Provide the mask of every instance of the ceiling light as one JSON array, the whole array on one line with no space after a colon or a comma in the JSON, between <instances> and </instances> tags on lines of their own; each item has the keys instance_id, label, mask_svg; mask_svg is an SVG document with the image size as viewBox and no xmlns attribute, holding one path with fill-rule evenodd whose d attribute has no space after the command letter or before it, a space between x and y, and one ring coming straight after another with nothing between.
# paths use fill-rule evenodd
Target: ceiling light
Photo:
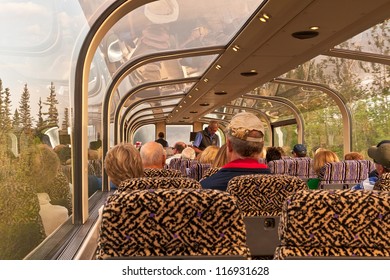
<instances>
[{"instance_id":1,"label":"ceiling light","mask_svg":"<svg viewBox=\"0 0 390 280\"><path fill-rule=\"evenodd\" d=\"M214 67L218 70L219 70L223 67L221 65L217 65Z\"/></svg>"},{"instance_id":2,"label":"ceiling light","mask_svg":"<svg viewBox=\"0 0 390 280\"><path fill-rule=\"evenodd\" d=\"M203 106L209 106L211 104L207 103L201 103L198 105Z\"/></svg>"},{"instance_id":3,"label":"ceiling light","mask_svg":"<svg viewBox=\"0 0 390 280\"><path fill-rule=\"evenodd\" d=\"M318 31L310 30L308 31L300 31L292 33L292 36L295 38L303 40L306 39L310 39L315 37L319 35L319 33Z\"/></svg>"},{"instance_id":4,"label":"ceiling light","mask_svg":"<svg viewBox=\"0 0 390 280\"><path fill-rule=\"evenodd\" d=\"M319 30L319 27L317 26L314 26L310 27L310 30Z\"/></svg>"},{"instance_id":5,"label":"ceiling light","mask_svg":"<svg viewBox=\"0 0 390 280\"><path fill-rule=\"evenodd\" d=\"M247 72L245 72L239 73L243 76L246 77L250 77L258 75L257 71L253 69Z\"/></svg>"},{"instance_id":6,"label":"ceiling light","mask_svg":"<svg viewBox=\"0 0 390 280\"><path fill-rule=\"evenodd\" d=\"M225 95L228 93L224 91L218 91L213 93L216 95Z\"/></svg>"},{"instance_id":7,"label":"ceiling light","mask_svg":"<svg viewBox=\"0 0 390 280\"><path fill-rule=\"evenodd\" d=\"M233 50L237 52L238 50L239 52L240 48L238 45L234 45L232 48Z\"/></svg>"}]
</instances>

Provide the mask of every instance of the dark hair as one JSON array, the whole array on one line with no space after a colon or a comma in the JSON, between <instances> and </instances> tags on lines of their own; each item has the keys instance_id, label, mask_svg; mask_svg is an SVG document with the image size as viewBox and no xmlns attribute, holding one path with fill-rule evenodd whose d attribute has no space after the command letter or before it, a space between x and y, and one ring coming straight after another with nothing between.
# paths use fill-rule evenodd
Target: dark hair
<instances>
[{"instance_id":1,"label":"dark hair","mask_svg":"<svg viewBox=\"0 0 390 280\"><path fill-rule=\"evenodd\" d=\"M164 138L164 133L163 132L159 132L158 137L160 138Z\"/></svg>"},{"instance_id":2,"label":"dark hair","mask_svg":"<svg viewBox=\"0 0 390 280\"><path fill-rule=\"evenodd\" d=\"M266 161L269 162L275 160L280 160L282 157L281 151L280 151L279 147L269 147L267 148L266 157Z\"/></svg>"}]
</instances>

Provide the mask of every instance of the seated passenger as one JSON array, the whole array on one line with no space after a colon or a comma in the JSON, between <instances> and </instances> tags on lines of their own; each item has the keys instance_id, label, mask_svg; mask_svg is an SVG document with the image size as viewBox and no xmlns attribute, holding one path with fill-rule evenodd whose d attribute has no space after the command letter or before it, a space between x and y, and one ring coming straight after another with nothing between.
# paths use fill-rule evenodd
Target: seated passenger
<instances>
[{"instance_id":1,"label":"seated passenger","mask_svg":"<svg viewBox=\"0 0 390 280\"><path fill-rule=\"evenodd\" d=\"M196 154L195 150L191 147L187 147L184 149L183 150L181 154L181 158L184 159L194 160L196 156Z\"/></svg>"},{"instance_id":2,"label":"seated passenger","mask_svg":"<svg viewBox=\"0 0 390 280\"><path fill-rule=\"evenodd\" d=\"M278 160L282 159L282 154L279 148L280 147L269 147L267 148L266 157L266 162L275 161L273 160Z\"/></svg>"},{"instance_id":3,"label":"seated passenger","mask_svg":"<svg viewBox=\"0 0 390 280\"><path fill-rule=\"evenodd\" d=\"M227 154L227 148L226 143L221 146L216 155L212 164L213 169L214 168L218 168L223 166L228 163Z\"/></svg>"},{"instance_id":4,"label":"seated passenger","mask_svg":"<svg viewBox=\"0 0 390 280\"><path fill-rule=\"evenodd\" d=\"M217 146L208 146L200 153L198 157L198 161L201 163L209 163L211 164L214 160L220 148Z\"/></svg>"},{"instance_id":5,"label":"seated passenger","mask_svg":"<svg viewBox=\"0 0 390 280\"><path fill-rule=\"evenodd\" d=\"M163 169L165 164L166 158L166 153L163 147L160 143L156 142L148 142L143 145L140 150L140 155L142 160L143 168L159 169Z\"/></svg>"},{"instance_id":6,"label":"seated passenger","mask_svg":"<svg viewBox=\"0 0 390 280\"><path fill-rule=\"evenodd\" d=\"M226 133L227 145L227 153L228 163L222 167L219 171L209 177L202 180L201 183L202 187L206 189L218 189L226 192L227 185L230 179L236 176L252 174L269 174L270 171L265 164L261 164L258 162L264 145L264 128L260 119L253 114L248 112L243 112L236 115L232 118L230 123L227 127Z\"/></svg>"},{"instance_id":7,"label":"seated passenger","mask_svg":"<svg viewBox=\"0 0 390 280\"><path fill-rule=\"evenodd\" d=\"M344 160L364 160L364 156L361 153L357 152L351 152L344 155Z\"/></svg>"},{"instance_id":8,"label":"seated passenger","mask_svg":"<svg viewBox=\"0 0 390 280\"><path fill-rule=\"evenodd\" d=\"M317 189L320 181L323 176L322 171L323 171L322 167L324 167L326 163L333 162L338 162L340 161L336 153L333 152L329 150L323 150L319 151L314 155L313 162L313 167L314 171L317 175L317 178L310 178L307 183L310 190L311 189Z\"/></svg>"},{"instance_id":9,"label":"seated passenger","mask_svg":"<svg viewBox=\"0 0 390 280\"><path fill-rule=\"evenodd\" d=\"M382 177L388 177L384 174L390 173L390 144L382 141L376 146L368 148L368 155L374 160L376 169L378 176L369 177L361 183L357 185L352 187L353 190L382 190L383 184L384 183ZM379 178L382 178L381 182L379 182ZM390 183L388 187L390 188Z\"/></svg>"},{"instance_id":10,"label":"seated passenger","mask_svg":"<svg viewBox=\"0 0 390 280\"><path fill-rule=\"evenodd\" d=\"M306 157L307 155L307 151L306 147L302 144L296 144L293 148L292 153L293 157L298 158L302 157Z\"/></svg>"},{"instance_id":11,"label":"seated passenger","mask_svg":"<svg viewBox=\"0 0 390 280\"><path fill-rule=\"evenodd\" d=\"M115 146L108 151L105 158L104 163L104 167L108 176L109 176L111 181L115 186L119 186L121 182L127 179L142 177L144 172L140 155L139 151L130 143L122 143ZM155 144L162 148L160 144L157 143Z\"/></svg>"},{"instance_id":12,"label":"seated passenger","mask_svg":"<svg viewBox=\"0 0 390 280\"><path fill-rule=\"evenodd\" d=\"M181 155L182 151L188 146L183 142L176 142L173 148L173 155L170 157L166 159L165 163L169 166L170 162L173 158L181 158Z\"/></svg>"}]
</instances>

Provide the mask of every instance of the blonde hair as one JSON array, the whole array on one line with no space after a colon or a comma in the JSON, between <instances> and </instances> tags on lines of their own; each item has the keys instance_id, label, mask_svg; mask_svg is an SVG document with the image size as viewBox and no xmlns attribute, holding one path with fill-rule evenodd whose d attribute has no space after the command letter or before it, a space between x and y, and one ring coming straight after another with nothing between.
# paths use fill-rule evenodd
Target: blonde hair
<instances>
[{"instance_id":1,"label":"blonde hair","mask_svg":"<svg viewBox=\"0 0 390 280\"><path fill-rule=\"evenodd\" d=\"M333 152L329 150L323 150L318 152L314 155L313 162L313 168L315 172L317 175L319 174L321 169L326 163L333 162L338 162L340 161L336 153Z\"/></svg>"},{"instance_id":2,"label":"blonde hair","mask_svg":"<svg viewBox=\"0 0 390 280\"><path fill-rule=\"evenodd\" d=\"M351 152L344 155L344 157L345 160L363 160L364 158L364 157L361 153L357 152Z\"/></svg>"},{"instance_id":3,"label":"blonde hair","mask_svg":"<svg viewBox=\"0 0 390 280\"><path fill-rule=\"evenodd\" d=\"M205 148L200 155L199 160L200 163L213 163L214 160L220 148L216 146L209 146Z\"/></svg>"},{"instance_id":4,"label":"blonde hair","mask_svg":"<svg viewBox=\"0 0 390 280\"><path fill-rule=\"evenodd\" d=\"M216 155L212 164L212 167L221 167L228 163L227 154L227 146L225 142L219 149Z\"/></svg>"},{"instance_id":5,"label":"blonde hair","mask_svg":"<svg viewBox=\"0 0 390 280\"><path fill-rule=\"evenodd\" d=\"M104 167L108 175L113 183L117 186L123 181L127 179L134 178L142 177L144 172L140 155L139 151L130 143L122 143L115 146L108 151L105 158L104 163Z\"/></svg>"}]
</instances>

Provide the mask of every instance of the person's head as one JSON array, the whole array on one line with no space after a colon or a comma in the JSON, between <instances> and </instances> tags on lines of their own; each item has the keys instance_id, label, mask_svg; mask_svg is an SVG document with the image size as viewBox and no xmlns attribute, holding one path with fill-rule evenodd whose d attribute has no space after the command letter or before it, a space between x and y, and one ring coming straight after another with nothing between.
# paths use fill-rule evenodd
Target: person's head
<instances>
[{"instance_id":1,"label":"person's head","mask_svg":"<svg viewBox=\"0 0 390 280\"><path fill-rule=\"evenodd\" d=\"M275 160L280 160L282 157L282 155L280 151L279 147L269 147L267 148L266 157L266 161L269 162Z\"/></svg>"},{"instance_id":2,"label":"person's head","mask_svg":"<svg viewBox=\"0 0 390 280\"><path fill-rule=\"evenodd\" d=\"M340 161L336 153L333 152L329 150L323 150L318 152L314 155L313 162L313 168L315 173L318 174L323 166L327 163L332 162L338 162Z\"/></svg>"},{"instance_id":3,"label":"person's head","mask_svg":"<svg viewBox=\"0 0 390 280\"><path fill-rule=\"evenodd\" d=\"M207 129L209 133L209 134L213 135L218 131L218 127L219 125L217 121L210 121L208 126Z\"/></svg>"},{"instance_id":4,"label":"person's head","mask_svg":"<svg viewBox=\"0 0 390 280\"><path fill-rule=\"evenodd\" d=\"M259 159L264 145L264 127L261 121L257 116L252 113L246 112L241 112L234 116L231 120L226 130L227 142L227 146L228 160L231 161L240 158L250 158Z\"/></svg>"},{"instance_id":5,"label":"person's head","mask_svg":"<svg viewBox=\"0 0 390 280\"><path fill-rule=\"evenodd\" d=\"M216 146L207 146L204 151L203 150L199 157L199 162L202 163L212 163L214 160L220 148Z\"/></svg>"},{"instance_id":6,"label":"person's head","mask_svg":"<svg viewBox=\"0 0 390 280\"><path fill-rule=\"evenodd\" d=\"M108 151L105 158L104 163L104 167L108 176L109 176L112 182L117 186L123 181L127 179L133 178L137 178L143 176L143 169L142 162L139 151L130 143L122 143L115 146Z\"/></svg>"},{"instance_id":7,"label":"person's head","mask_svg":"<svg viewBox=\"0 0 390 280\"><path fill-rule=\"evenodd\" d=\"M306 145L300 144L296 144L293 148L292 153L294 157L306 157L307 151L306 147L304 146Z\"/></svg>"},{"instance_id":8,"label":"person's head","mask_svg":"<svg viewBox=\"0 0 390 280\"><path fill-rule=\"evenodd\" d=\"M344 160L363 160L364 158L364 157L361 153L357 152L349 152L351 153L346 153L344 156Z\"/></svg>"},{"instance_id":9,"label":"person's head","mask_svg":"<svg viewBox=\"0 0 390 280\"><path fill-rule=\"evenodd\" d=\"M182 152L187 146L184 142L176 142L173 149L174 149L174 154L181 154Z\"/></svg>"},{"instance_id":10,"label":"person's head","mask_svg":"<svg viewBox=\"0 0 390 280\"><path fill-rule=\"evenodd\" d=\"M144 168L155 168L162 169L164 166L166 158L166 153L162 145L156 142L147 142L142 146L140 150L140 154Z\"/></svg>"},{"instance_id":11,"label":"person's head","mask_svg":"<svg viewBox=\"0 0 390 280\"><path fill-rule=\"evenodd\" d=\"M159 132L158 135L159 138L164 138L165 134L163 132Z\"/></svg>"},{"instance_id":12,"label":"person's head","mask_svg":"<svg viewBox=\"0 0 390 280\"><path fill-rule=\"evenodd\" d=\"M390 171L390 142L385 142L389 140L384 140L386 141L382 141L375 147L370 147L368 150L368 155L374 160L376 168L377 171L379 176L380 176L385 173L389 173Z\"/></svg>"},{"instance_id":13,"label":"person's head","mask_svg":"<svg viewBox=\"0 0 390 280\"><path fill-rule=\"evenodd\" d=\"M227 154L227 145L225 142L219 149L216 155L212 164L212 167L221 167L228 163Z\"/></svg>"},{"instance_id":14,"label":"person's head","mask_svg":"<svg viewBox=\"0 0 390 280\"><path fill-rule=\"evenodd\" d=\"M184 159L188 159L193 160L194 158L195 160L196 154L194 149L190 147L185 147L187 148L184 148L181 154L181 158Z\"/></svg>"}]
</instances>

